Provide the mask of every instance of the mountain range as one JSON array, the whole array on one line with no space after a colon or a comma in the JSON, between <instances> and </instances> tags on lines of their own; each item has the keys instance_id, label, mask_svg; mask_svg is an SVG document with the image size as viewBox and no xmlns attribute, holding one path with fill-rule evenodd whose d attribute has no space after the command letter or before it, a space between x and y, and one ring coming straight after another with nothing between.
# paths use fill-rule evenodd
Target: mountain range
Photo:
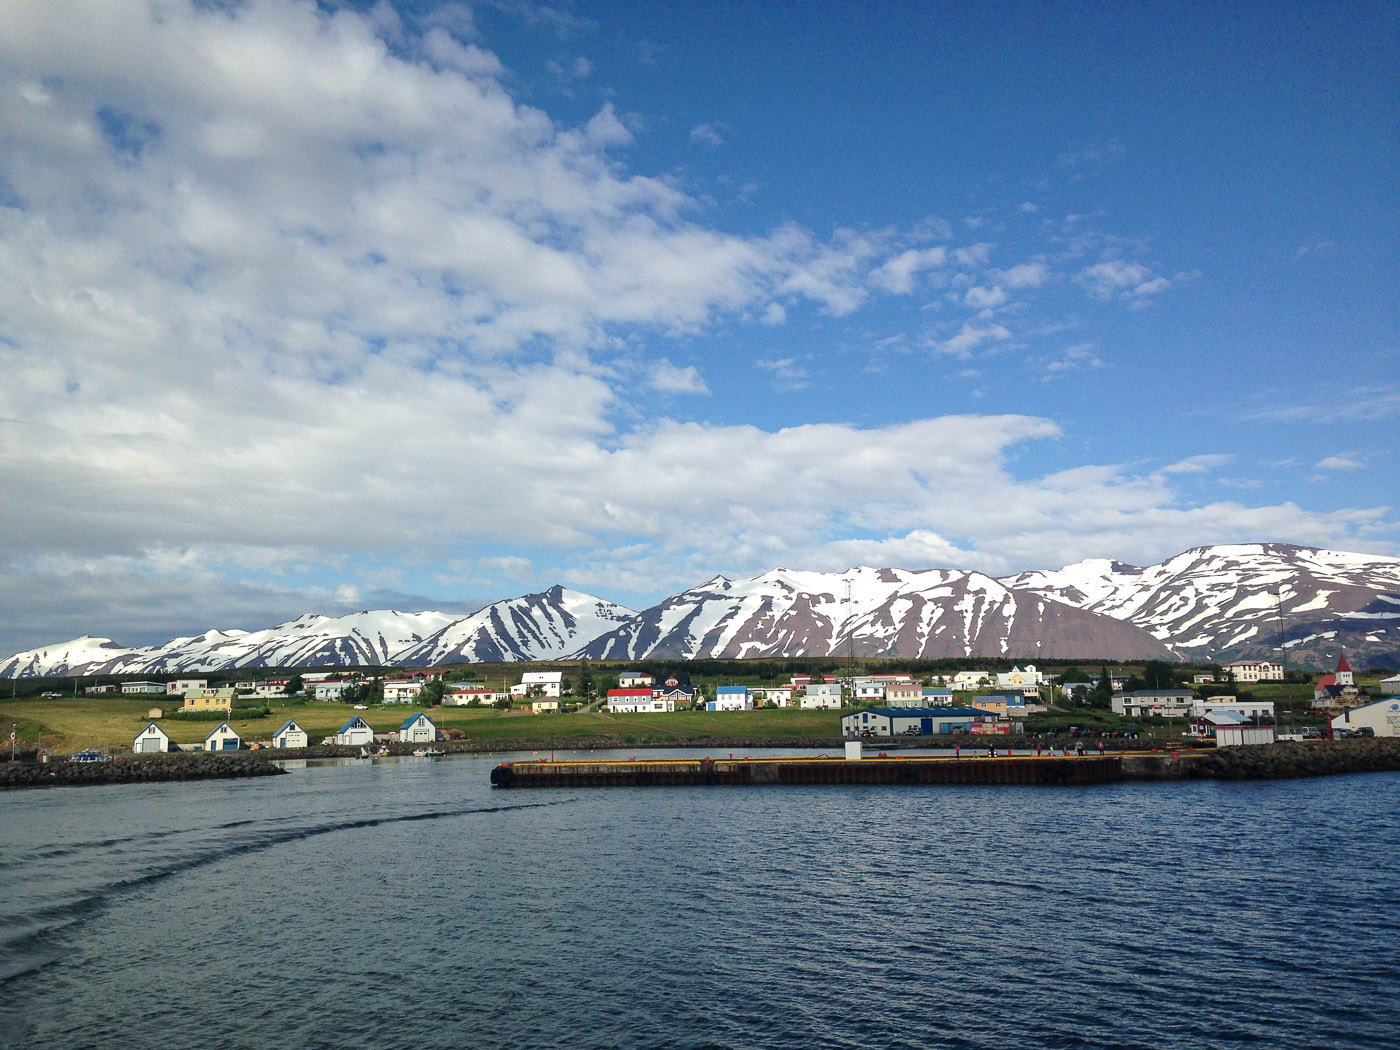
<instances>
[{"instance_id":1,"label":"mountain range","mask_svg":"<svg viewBox=\"0 0 1400 1050\"><path fill-rule=\"evenodd\" d=\"M85 637L16 654L0 662L0 677L207 672L260 667L413 666L590 658L618 660L823 656L1064 658L1117 660L1177 659L1200 663L1267 657L1279 660L1281 639L1291 668L1329 669L1343 649L1358 666L1400 664L1400 559L1283 544L1257 543L1195 548L1156 565L1141 567L1100 559L998 579L973 571L857 567L840 574L777 569L741 582L718 576L641 612L562 587L497 602L466 617L436 612L366 611L338 617L310 614L260 631L214 630L151 647L123 648L106 638Z\"/></svg>"}]
</instances>

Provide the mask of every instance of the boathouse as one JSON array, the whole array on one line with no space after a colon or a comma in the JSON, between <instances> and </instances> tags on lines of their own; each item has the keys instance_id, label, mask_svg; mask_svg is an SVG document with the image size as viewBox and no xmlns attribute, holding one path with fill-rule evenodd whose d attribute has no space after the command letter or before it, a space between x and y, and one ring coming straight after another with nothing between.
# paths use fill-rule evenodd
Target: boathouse
<instances>
[{"instance_id":1,"label":"boathouse","mask_svg":"<svg viewBox=\"0 0 1400 1050\"><path fill-rule=\"evenodd\" d=\"M398 734L399 741L405 743L434 743L438 737L438 732L435 723L425 714L421 713L404 720L399 729Z\"/></svg>"},{"instance_id":2,"label":"boathouse","mask_svg":"<svg viewBox=\"0 0 1400 1050\"><path fill-rule=\"evenodd\" d=\"M204 751L209 752L232 750L237 750L241 743L241 736L226 722L222 722L219 726L210 732L204 740Z\"/></svg>"},{"instance_id":3,"label":"boathouse","mask_svg":"<svg viewBox=\"0 0 1400 1050\"><path fill-rule=\"evenodd\" d=\"M295 721L289 720L273 734L272 741L273 747L278 749L299 748L306 748L309 742L308 735Z\"/></svg>"},{"instance_id":4,"label":"boathouse","mask_svg":"<svg viewBox=\"0 0 1400 1050\"><path fill-rule=\"evenodd\" d=\"M170 739L167 733L156 724L152 722L134 738L132 749L133 753L148 753L169 752L171 748Z\"/></svg>"},{"instance_id":5,"label":"boathouse","mask_svg":"<svg viewBox=\"0 0 1400 1050\"><path fill-rule=\"evenodd\" d=\"M359 716L355 716L342 726L333 737L333 743L343 746L364 746L374 742L374 731L364 719Z\"/></svg>"}]
</instances>

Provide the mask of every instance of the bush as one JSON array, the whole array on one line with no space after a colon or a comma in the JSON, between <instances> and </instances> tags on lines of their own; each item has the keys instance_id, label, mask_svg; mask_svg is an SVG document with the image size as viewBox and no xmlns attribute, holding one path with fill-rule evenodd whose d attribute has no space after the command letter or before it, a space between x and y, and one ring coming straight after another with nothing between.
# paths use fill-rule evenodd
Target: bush
<instances>
[{"instance_id":1,"label":"bush","mask_svg":"<svg viewBox=\"0 0 1400 1050\"><path fill-rule=\"evenodd\" d=\"M270 716L270 709L265 706L260 707L235 708L230 712L218 710L178 710L173 712L167 717L179 720L196 721L211 721L215 722L258 719Z\"/></svg>"}]
</instances>

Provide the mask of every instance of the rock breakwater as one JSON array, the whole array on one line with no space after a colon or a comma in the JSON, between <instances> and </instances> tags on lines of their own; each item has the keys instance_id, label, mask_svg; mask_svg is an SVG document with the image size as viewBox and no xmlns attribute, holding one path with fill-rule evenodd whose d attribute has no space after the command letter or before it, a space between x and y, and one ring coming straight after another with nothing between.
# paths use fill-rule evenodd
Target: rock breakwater
<instances>
[{"instance_id":1,"label":"rock breakwater","mask_svg":"<svg viewBox=\"0 0 1400 1050\"><path fill-rule=\"evenodd\" d=\"M0 762L0 789L35 787L72 786L210 779L224 779L282 775L286 771L268 762L259 754L246 753L228 754L166 754L123 757L113 761L97 763L74 763L60 760L47 763L29 762Z\"/></svg>"}]
</instances>

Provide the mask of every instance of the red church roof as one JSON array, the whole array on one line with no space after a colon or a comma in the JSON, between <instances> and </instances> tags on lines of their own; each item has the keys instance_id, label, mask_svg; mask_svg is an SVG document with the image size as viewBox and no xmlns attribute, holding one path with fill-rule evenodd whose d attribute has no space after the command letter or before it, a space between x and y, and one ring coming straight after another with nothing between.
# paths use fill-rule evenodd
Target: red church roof
<instances>
[{"instance_id":1,"label":"red church roof","mask_svg":"<svg viewBox=\"0 0 1400 1050\"><path fill-rule=\"evenodd\" d=\"M1351 669L1347 661L1344 652L1339 657L1337 668L1337 672L1346 672L1350 673Z\"/></svg>"}]
</instances>

